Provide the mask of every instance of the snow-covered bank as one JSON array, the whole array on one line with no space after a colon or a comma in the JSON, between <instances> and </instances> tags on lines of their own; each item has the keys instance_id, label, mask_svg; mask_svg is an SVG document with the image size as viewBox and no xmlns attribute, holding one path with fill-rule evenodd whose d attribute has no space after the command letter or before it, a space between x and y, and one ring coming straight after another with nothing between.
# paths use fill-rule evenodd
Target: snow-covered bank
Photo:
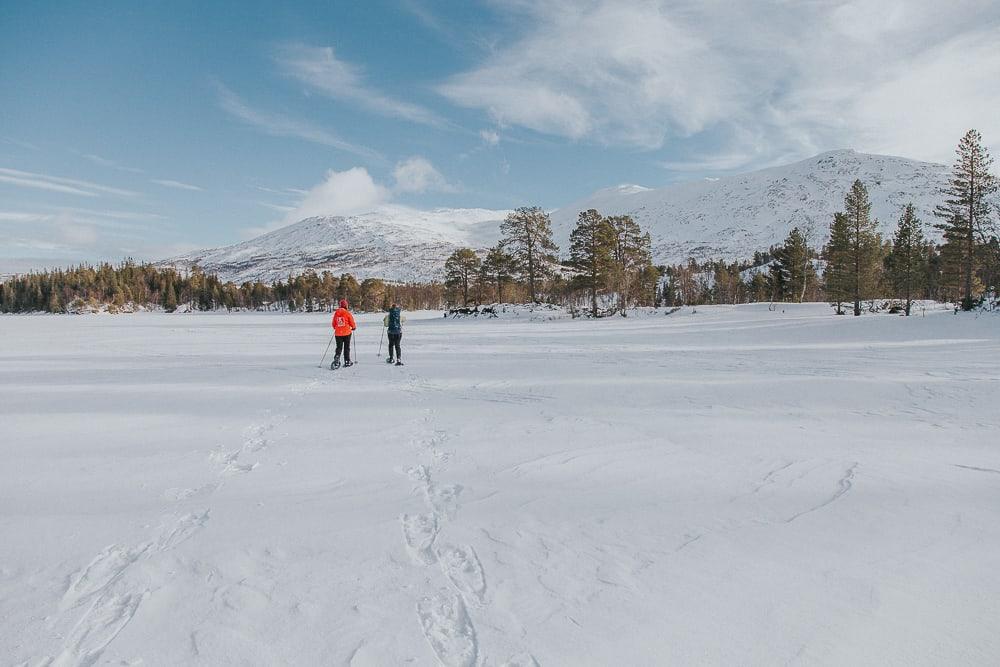
<instances>
[{"instance_id":1,"label":"snow-covered bank","mask_svg":"<svg viewBox=\"0 0 1000 667\"><path fill-rule=\"evenodd\" d=\"M784 306L784 313L759 306L686 308L668 317L584 319L445 319L436 311L410 317L402 343L406 368L387 367L377 356L381 316L360 316L357 367L333 372L317 368L328 338L328 315L209 314L0 318L0 653L4 663L119 664L288 664L419 665L862 664L995 664L1000 658L1000 412L1000 320L928 311L927 317L833 317L825 305Z\"/></svg>"}]
</instances>

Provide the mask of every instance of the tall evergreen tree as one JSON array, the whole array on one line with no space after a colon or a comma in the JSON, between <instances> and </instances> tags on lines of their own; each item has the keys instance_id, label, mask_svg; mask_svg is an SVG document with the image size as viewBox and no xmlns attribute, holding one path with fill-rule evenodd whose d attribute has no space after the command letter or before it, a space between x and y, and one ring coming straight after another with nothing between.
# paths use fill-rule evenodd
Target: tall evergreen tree
<instances>
[{"instance_id":1,"label":"tall evergreen tree","mask_svg":"<svg viewBox=\"0 0 1000 667\"><path fill-rule=\"evenodd\" d=\"M843 315L843 303L850 300L852 294L851 283L851 240L848 219L843 213L835 213L830 229L830 239L824 251L826 263L824 274L824 288L828 299L837 309L837 315Z\"/></svg>"},{"instance_id":2,"label":"tall evergreen tree","mask_svg":"<svg viewBox=\"0 0 1000 667\"><path fill-rule=\"evenodd\" d=\"M498 302L503 303L503 289L505 284L512 280L515 267L514 258L506 252L501 244L497 244L488 251L483 261L482 269L496 288Z\"/></svg>"},{"instance_id":3,"label":"tall evergreen tree","mask_svg":"<svg viewBox=\"0 0 1000 667\"><path fill-rule=\"evenodd\" d=\"M847 219L850 260L849 268L855 317L861 315L861 301L872 296L878 280L877 265L882 240L877 233L877 221L872 220L870 215L871 205L866 187L860 180L856 180L845 198L845 210L844 214Z\"/></svg>"},{"instance_id":4,"label":"tall evergreen tree","mask_svg":"<svg viewBox=\"0 0 1000 667\"><path fill-rule=\"evenodd\" d=\"M786 238L783 244L775 253L775 261L772 267L772 274L775 278L776 300L802 302L809 286L817 282L815 271L812 264L812 251L808 246L806 238L799 228L795 226Z\"/></svg>"},{"instance_id":5,"label":"tall evergreen tree","mask_svg":"<svg viewBox=\"0 0 1000 667\"><path fill-rule=\"evenodd\" d=\"M905 300L905 316L910 316L912 302L917 292L924 293L927 281L927 248L924 240L921 221L916 216L913 204L907 204L904 208L895 232L891 250L886 259L886 265L888 276L897 297Z\"/></svg>"},{"instance_id":6,"label":"tall evergreen tree","mask_svg":"<svg viewBox=\"0 0 1000 667\"><path fill-rule=\"evenodd\" d=\"M961 139L956 151L957 157L949 184L944 193L946 197L945 202L937 207L935 214L945 221L936 226L942 230L945 241L942 256L944 273L958 277L962 308L969 311L974 305L975 272L977 267L977 255L981 255L981 247L989 243L989 222L991 215L988 197L998 190L998 181L990 172L993 160L983 145L980 133L974 129L968 131Z\"/></svg>"},{"instance_id":7,"label":"tall evergreen tree","mask_svg":"<svg viewBox=\"0 0 1000 667\"><path fill-rule=\"evenodd\" d=\"M612 274L612 280L619 297L619 310L624 316L628 307L632 286L636 284L638 278L652 262L651 257L651 239L648 232L644 232L631 216L613 216L606 218L608 224L611 241L611 250L614 267Z\"/></svg>"},{"instance_id":8,"label":"tall evergreen tree","mask_svg":"<svg viewBox=\"0 0 1000 667\"><path fill-rule=\"evenodd\" d=\"M168 280L164 288L164 292L162 304L163 307L166 312L174 312L178 306L178 301L176 291L174 287L173 281Z\"/></svg>"},{"instance_id":9,"label":"tall evergreen tree","mask_svg":"<svg viewBox=\"0 0 1000 667\"><path fill-rule=\"evenodd\" d=\"M613 232L609 223L596 209L590 209L579 214L578 221L570 237L570 266L580 272L574 279L577 287L584 288L590 292L592 316L596 318L598 314L598 304L597 297L598 291L606 286L614 263L612 256Z\"/></svg>"},{"instance_id":10,"label":"tall evergreen tree","mask_svg":"<svg viewBox=\"0 0 1000 667\"><path fill-rule=\"evenodd\" d=\"M538 207L521 207L510 213L502 223L500 229L503 244L515 259L518 267L527 281L529 292L529 297L532 302L537 302L537 281L548 273L550 264L556 261L558 248L552 239L551 222L548 214Z\"/></svg>"},{"instance_id":11,"label":"tall evergreen tree","mask_svg":"<svg viewBox=\"0 0 1000 667\"><path fill-rule=\"evenodd\" d=\"M469 305L469 285L474 279L480 267L481 261L475 251L469 248L460 248L452 253L445 262L445 271L446 285L450 287L461 287L464 305Z\"/></svg>"}]
</instances>

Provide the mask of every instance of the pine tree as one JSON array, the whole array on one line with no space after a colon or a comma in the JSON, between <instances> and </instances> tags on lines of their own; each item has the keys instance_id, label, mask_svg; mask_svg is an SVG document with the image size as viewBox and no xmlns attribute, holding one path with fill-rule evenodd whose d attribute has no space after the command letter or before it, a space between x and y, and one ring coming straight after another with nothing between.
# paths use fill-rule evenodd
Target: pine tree
<instances>
[{"instance_id":1,"label":"pine tree","mask_svg":"<svg viewBox=\"0 0 1000 667\"><path fill-rule=\"evenodd\" d=\"M998 180L989 172L993 160L982 143L982 136L974 129L968 131L960 141L956 151L957 157L949 184L944 193L946 197L944 204L938 206L934 213L945 221L936 226L942 230L945 242L942 250L943 272L957 279L963 309L970 310L975 304L975 272L977 268L977 256L981 254L981 246L988 244L991 212L988 197L998 190Z\"/></svg>"},{"instance_id":2,"label":"pine tree","mask_svg":"<svg viewBox=\"0 0 1000 667\"><path fill-rule=\"evenodd\" d=\"M914 294L918 291L923 292L927 282L927 250L923 235L921 221L916 216L913 204L907 204L904 208L896 229L891 250L886 259L887 274L897 296L905 300L905 315L909 317Z\"/></svg>"},{"instance_id":3,"label":"pine tree","mask_svg":"<svg viewBox=\"0 0 1000 667\"><path fill-rule=\"evenodd\" d=\"M446 285L450 287L462 287L464 306L469 304L469 284L475 277L480 267L481 261L475 251L469 248L460 248L452 253L446 261L445 268Z\"/></svg>"},{"instance_id":4,"label":"pine tree","mask_svg":"<svg viewBox=\"0 0 1000 667\"><path fill-rule=\"evenodd\" d=\"M861 301L874 295L874 290L877 284L877 262L882 241L877 233L877 221L873 221L870 216L871 206L866 188L860 180L856 180L845 198L845 210L844 215L847 219L849 263L851 294L854 304L854 316L861 316Z\"/></svg>"},{"instance_id":5,"label":"pine tree","mask_svg":"<svg viewBox=\"0 0 1000 667\"><path fill-rule=\"evenodd\" d=\"M835 213L830 229L830 239L825 249L826 268L824 272L824 287L826 294L832 305L836 306L838 316L843 314L843 303L851 299L851 266L850 251L851 247L849 226L847 217L842 213Z\"/></svg>"},{"instance_id":6,"label":"pine tree","mask_svg":"<svg viewBox=\"0 0 1000 667\"><path fill-rule=\"evenodd\" d=\"M558 248L552 239L551 222L548 215L540 207L521 207L510 213L501 224L502 245L509 250L523 276L527 279L530 300L534 303L537 299L536 281L548 273L549 265L555 262Z\"/></svg>"},{"instance_id":7,"label":"pine tree","mask_svg":"<svg viewBox=\"0 0 1000 667\"><path fill-rule=\"evenodd\" d=\"M482 269L491 281L496 285L497 297L498 303L503 303L503 290L504 284L508 282L513 278L514 266L514 260L512 256L504 250L502 245L498 244L487 252L482 265Z\"/></svg>"},{"instance_id":8,"label":"pine tree","mask_svg":"<svg viewBox=\"0 0 1000 667\"><path fill-rule=\"evenodd\" d=\"M772 274L775 278L776 300L802 302L806 293L808 286L817 282L816 275L811 261L812 253L805 236L797 226L791 231L781 247L775 251L775 261L772 267Z\"/></svg>"},{"instance_id":9,"label":"pine tree","mask_svg":"<svg viewBox=\"0 0 1000 667\"><path fill-rule=\"evenodd\" d=\"M625 316L629 303L631 287L636 283L638 278L652 262L651 257L651 239L648 232L644 233L639 225L628 215L614 216L606 218L609 228L613 264L612 279L619 296L619 311Z\"/></svg>"},{"instance_id":10,"label":"pine tree","mask_svg":"<svg viewBox=\"0 0 1000 667\"><path fill-rule=\"evenodd\" d=\"M596 318L598 314L598 305L597 298L598 290L606 286L614 263L612 258L613 232L609 223L598 211L592 209L579 213L578 221L570 237L570 266L580 272L574 279L575 285L590 291L592 316Z\"/></svg>"}]
</instances>

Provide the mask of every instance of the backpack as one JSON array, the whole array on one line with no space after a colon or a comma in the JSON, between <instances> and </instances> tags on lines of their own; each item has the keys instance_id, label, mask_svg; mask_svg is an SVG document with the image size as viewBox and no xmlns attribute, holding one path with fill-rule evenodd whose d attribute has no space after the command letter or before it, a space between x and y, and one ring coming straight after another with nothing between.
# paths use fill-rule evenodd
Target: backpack
<instances>
[{"instance_id":1,"label":"backpack","mask_svg":"<svg viewBox=\"0 0 1000 667\"><path fill-rule=\"evenodd\" d=\"M389 309L387 329L388 333L397 334L402 332L401 319L401 310L398 308Z\"/></svg>"}]
</instances>

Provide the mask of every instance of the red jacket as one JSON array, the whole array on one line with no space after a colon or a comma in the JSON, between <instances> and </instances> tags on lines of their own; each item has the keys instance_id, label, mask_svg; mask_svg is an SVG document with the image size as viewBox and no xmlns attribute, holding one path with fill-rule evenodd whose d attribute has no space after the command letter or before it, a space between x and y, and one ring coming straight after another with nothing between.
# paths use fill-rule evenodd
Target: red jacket
<instances>
[{"instance_id":1,"label":"red jacket","mask_svg":"<svg viewBox=\"0 0 1000 667\"><path fill-rule=\"evenodd\" d=\"M336 336L346 336L351 334L356 328L356 324L353 316L350 311L344 308L339 308L334 314L332 320L332 325Z\"/></svg>"}]
</instances>

